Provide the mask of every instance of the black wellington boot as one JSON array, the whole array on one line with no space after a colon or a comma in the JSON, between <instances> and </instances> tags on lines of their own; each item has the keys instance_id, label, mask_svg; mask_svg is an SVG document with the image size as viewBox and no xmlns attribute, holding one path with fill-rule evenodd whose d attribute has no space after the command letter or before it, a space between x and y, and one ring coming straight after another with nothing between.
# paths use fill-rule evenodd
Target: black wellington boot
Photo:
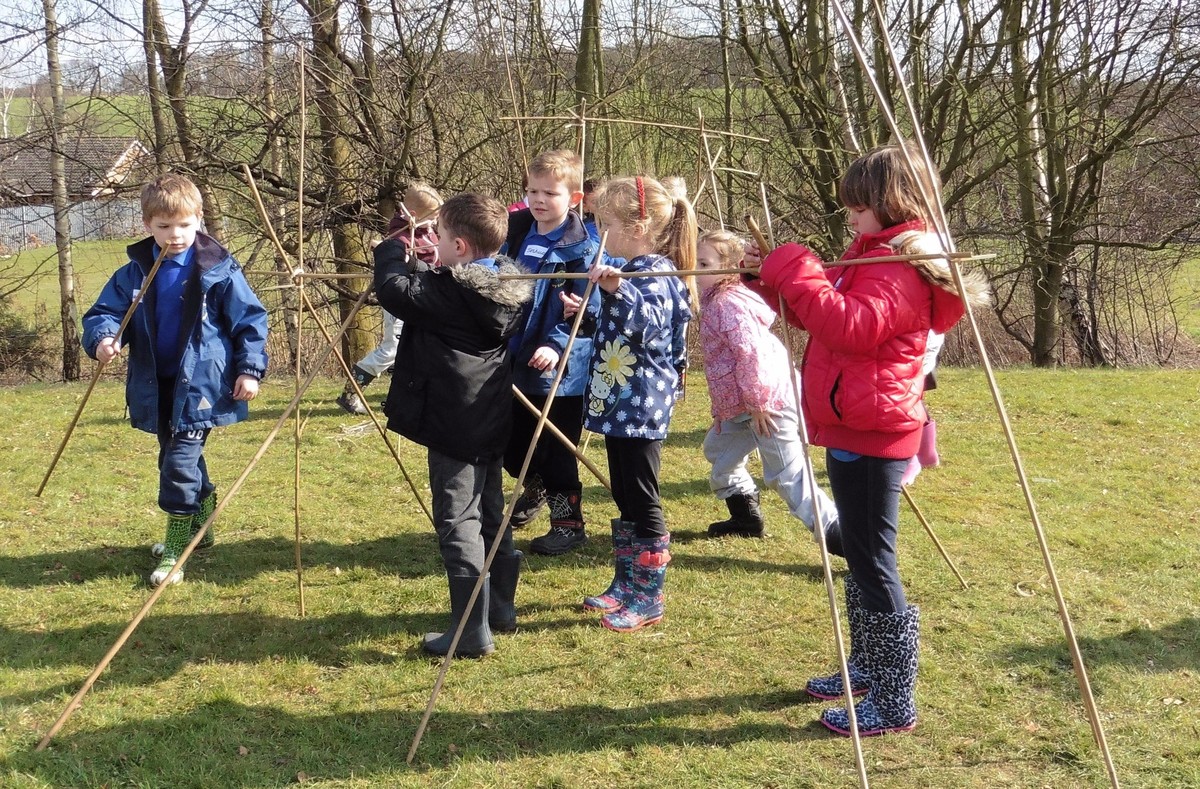
<instances>
[{"instance_id":1,"label":"black wellington boot","mask_svg":"<svg viewBox=\"0 0 1200 789\"><path fill-rule=\"evenodd\" d=\"M759 491L749 494L735 494L724 500L731 516L728 520L713 522L708 528L708 534L711 538L732 535L746 537L762 537L764 533L764 521L760 507Z\"/></svg>"},{"instance_id":2,"label":"black wellington boot","mask_svg":"<svg viewBox=\"0 0 1200 789\"><path fill-rule=\"evenodd\" d=\"M490 589L489 626L493 633L510 633L517 631L517 618L515 604L515 594L518 583L523 552L515 551L510 555L496 555L491 568L489 585Z\"/></svg>"},{"instance_id":3,"label":"black wellington boot","mask_svg":"<svg viewBox=\"0 0 1200 789\"><path fill-rule=\"evenodd\" d=\"M494 652L494 644L488 623L489 597L489 584L486 578L475 605L467 615L467 624L455 651L455 657L482 657ZM460 620L464 615L478 576L448 576L451 607L451 621L448 629L442 633L428 633L424 636L422 646L426 651L436 655L446 655Z\"/></svg>"}]
</instances>

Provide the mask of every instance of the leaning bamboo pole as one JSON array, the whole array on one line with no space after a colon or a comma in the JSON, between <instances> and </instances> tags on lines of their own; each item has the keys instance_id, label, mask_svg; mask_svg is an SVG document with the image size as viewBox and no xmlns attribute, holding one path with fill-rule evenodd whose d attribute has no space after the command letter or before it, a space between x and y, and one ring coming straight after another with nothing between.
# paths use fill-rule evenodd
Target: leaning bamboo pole
<instances>
[{"instance_id":1,"label":"leaning bamboo pole","mask_svg":"<svg viewBox=\"0 0 1200 789\"><path fill-rule=\"evenodd\" d=\"M90 397L108 361L98 362L91 380L40 484L35 493L37 497L41 496L67 445ZM135 294L118 327L115 337L118 347L124 332L137 308L142 302L167 254L165 246L160 252L150 270L143 279L141 286Z\"/></svg>"},{"instance_id":2,"label":"leaning bamboo pole","mask_svg":"<svg viewBox=\"0 0 1200 789\"><path fill-rule=\"evenodd\" d=\"M299 407L295 413L293 436L294 486L294 561L297 579L297 597L298 613L301 618L306 616L305 588L303 579L301 497L301 450L303 422ZM306 64L304 47L300 47L298 53L298 104L301 109L299 123L299 163L297 181L297 255L296 270L304 271L303 221L304 207L304 183L306 136ZM297 317L294 380L295 392L299 393L301 384L301 369L304 311L300 309ZM304 287L304 279L293 279L296 292L304 304L308 302ZM255 188L254 192L257 203L262 207L262 201ZM269 222L263 205L262 210L264 221Z\"/></svg>"},{"instance_id":3,"label":"leaning bamboo pole","mask_svg":"<svg viewBox=\"0 0 1200 789\"><path fill-rule=\"evenodd\" d=\"M475 605L509 524L544 426L548 423L548 416L559 386L565 374L570 353L579 331L594 284L590 279L583 293L581 307L577 312L558 364L545 402L542 408L513 490L503 515L495 538L487 554L479 577L463 610L469 612ZM455 651L466 626L469 617L465 615L460 618L440 669L425 710L419 723L406 757L406 763L411 764L422 739L454 656ZM603 232L592 266L603 259L607 238L607 232Z\"/></svg>"},{"instance_id":4,"label":"leaning bamboo pole","mask_svg":"<svg viewBox=\"0 0 1200 789\"><path fill-rule=\"evenodd\" d=\"M1044 530L1041 523L1003 400L994 376L982 336L969 301L964 297L965 312L975 340L1028 510L1040 551L1051 585L1059 615L1072 659L1084 706L1111 785L1115 789L1119 789L1119 782L1074 629L1055 569ZM890 98L878 84L853 26L839 0L835 0L833 7L854 54L870 83L893 134L898 141L903 141L903 134L889 106ZM923 160L921 164L930 173L937 173L920 131L920 121L891 43L886 20L877 2L875 6L884 42L909 112L914 130L918 136ZM930 215L934 220L947 251L955 252L939 194L925 196ZM961 271L953 258L949 260L949 267L961 297L966 294ZM924 182L917 167L902 146L907 164L917 183Z\"/></svg>"},{"instance_id":5,"label":"leaning bamboo pole","mask_svg":"<svg viewBox=\"0 0 1200 789\"><path fill-rule=\"evenodd\" d=\"M244 470L217 505L214 511L196 532L162 583L157 586L125 629L85 680L82 686L47 733L38 744L34 750L43 751L73 713L81 706L82 700L103 671L112 661L166 589L173 585L173 579L180 572L198 544L204 537L212 525L238 493L296 408L304 393L311 384L331 351L332 347L325 349L324 354L307 377L300 390L286 407L261 445ZM334 339L339 339L345 332L366 300L367 292L363 292L340 327Z\"/></svg>"}]
</instances>

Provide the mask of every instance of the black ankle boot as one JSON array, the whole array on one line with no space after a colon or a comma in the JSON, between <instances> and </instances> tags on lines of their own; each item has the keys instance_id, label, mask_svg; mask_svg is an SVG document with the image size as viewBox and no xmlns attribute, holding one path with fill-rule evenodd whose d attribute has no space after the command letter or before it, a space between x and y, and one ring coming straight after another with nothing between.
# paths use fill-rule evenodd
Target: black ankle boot
<instances>
[{"instance_id":1,"label":"black ankle boot","mask_svg":"<svg viewBox=\"0 0 1200 789\"><path fill-rule=\"evenodd\" d=\"M491 568L489 586L490 597L489 616L489 626L493 633L509 633L517 631L517 617L514 599L519 577L523 553L518 550L509 555L496 555Z\"/></svg>"},{"instance_id":2,"label":"black ankle boot","mask_svg":"<svg viewBox=\"0 0 1200 789\"><path fill-rule=\"evenodd\" d=\"M480 594L467 616L467 623L455 651L455 657L481 657L494 652L494 644L488 623L489 597L489 582L485 579ZM456 629L467 608L467 604L478 580L478 576L448 576L451 607L451 623L444 633L427 633L423 640L423 648L434 655L447 655Z\"/></svg>"},{"instance_id":3,"label":"black ankle boot","mask_svg":"<svg viewBox=\"0 0 1200 789\"><path fill-rule=\"evenodd\" d=\"M711 537L720 537L730 535L746 537L762 537L764 533L764 521L760 507L759 491L749 494L735 494L724 500L731 516L728 520L715 522L709 525L707 534Z\"/></svg>"}]
</instances>

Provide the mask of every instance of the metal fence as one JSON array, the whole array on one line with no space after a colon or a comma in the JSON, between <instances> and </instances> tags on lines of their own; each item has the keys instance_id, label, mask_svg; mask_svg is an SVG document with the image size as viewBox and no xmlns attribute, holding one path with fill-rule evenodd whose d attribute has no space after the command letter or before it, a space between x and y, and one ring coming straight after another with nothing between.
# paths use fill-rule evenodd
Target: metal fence
<instances>
[{"instance_id":1,"label":"metal fence","mask_svg":"<svg viewBox=\"0 0 1200 789\"><path fill-rule=\"evenodd\" d=\"M139 200L134 199L88 201L74 204L70 209L71 237L77 241L130 237L142 233L142 220ZM54 224L53 207L48 205L0 207L0 250L12 253L25 249L54 243Z\"/></svg>"}]
</instances>

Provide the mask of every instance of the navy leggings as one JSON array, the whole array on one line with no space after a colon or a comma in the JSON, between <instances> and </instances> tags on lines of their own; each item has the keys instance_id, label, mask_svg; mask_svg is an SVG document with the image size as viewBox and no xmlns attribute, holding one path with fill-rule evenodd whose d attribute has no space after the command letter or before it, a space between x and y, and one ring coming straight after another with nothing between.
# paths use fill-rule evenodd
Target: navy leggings
<instances>
[{"instance_id":1,"label":"navy leggings","mask_svg":"<svg viewBox=\"0 0 1200 789\"><path fill-rule=\"evenodd\" d=\"M651 539L666 536L668 532L661 504L658 479L661 461L662 439L622 438L605 436L605 443L613 498L618 508L621 520L635 523L635 536L639 539Z\"/></svg>"},{"instance_id":2,"label":"navy leggings","mask_svg":"<svg viewBox=\"0 0 1200 789\"><path fill-rule=\"evenodd\" d=\"M833 496L838 512L842 546L848 566L861 591L864 609L880 612L902 612L907 610L907 602L898 572L896 552L899 502L901 491L900 481L908 463L908 459L896 460L873 457L863 455L852 461L841 461L826 452L827 468Z\"/></svg>"}]
</instances>

